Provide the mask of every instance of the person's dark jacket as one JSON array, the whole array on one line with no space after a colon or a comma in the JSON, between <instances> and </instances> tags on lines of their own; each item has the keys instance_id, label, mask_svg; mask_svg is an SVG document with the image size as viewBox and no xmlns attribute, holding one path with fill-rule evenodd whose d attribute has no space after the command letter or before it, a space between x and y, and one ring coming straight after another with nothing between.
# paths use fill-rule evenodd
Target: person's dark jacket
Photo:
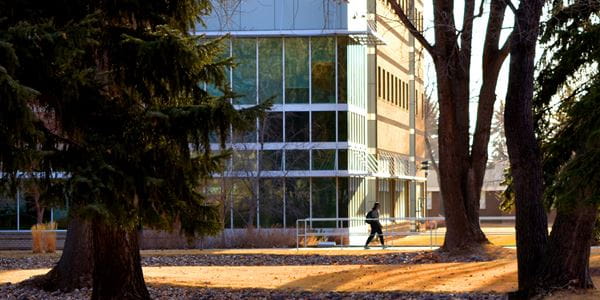
<instances>
[{"instance_id":1,"label":"person's dark jacket","mask_svg":"<svg viewBox=\"0 0 600 300\"><path fill-rule=\"evenodd\" d=\"M379 221L379 211L374 209L370 211L369 212L366 217L368 218L366 219L377 219L375 220L367 220L367 223L371 225L371 226L375 226L382 227L381 223Z\"/></svg>"}]
</instances>

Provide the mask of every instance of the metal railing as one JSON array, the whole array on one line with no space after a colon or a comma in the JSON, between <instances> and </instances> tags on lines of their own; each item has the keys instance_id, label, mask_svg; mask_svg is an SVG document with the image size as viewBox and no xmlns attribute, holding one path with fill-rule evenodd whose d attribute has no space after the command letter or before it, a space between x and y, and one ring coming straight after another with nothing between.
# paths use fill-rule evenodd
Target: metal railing
<instances>
[{"instance_id":1,"label":"metal railing","mask_svg":"<svg viewBox=\"0 0 600 300\"><path fill-rule=\"evenodd\" d=\"M370 233L370 227L366 222L367 218L306 218L296 220L296 248L299 249L301 245L306 248L308 245L308 239L312 238L315 240L329 240L333 237L338 237L341 243L333 245L341 247L351 246L351 240L355 240L361 237L366 238ZM411 236L419 236L426 239L418 239L421 244L409 245L400 242L400 246L423 246L432 248L437 246L438 237L441 238L445 235L445 217L403 217L389 218L369 219L370 220L379 220L382 224L383 236L391 242L392 246L401 239ZM484 232L489 236L509 236L514 235L514 216L499 216L495 217L480 217L480 224ZM324 227L315 226L316 225L323 224L330 225ZM423 240L429 240L426 244L422 243ZM362 244L354 243L357 246ZM348 243L344 243L347 239Z\"/></svg>"}]
</instances>

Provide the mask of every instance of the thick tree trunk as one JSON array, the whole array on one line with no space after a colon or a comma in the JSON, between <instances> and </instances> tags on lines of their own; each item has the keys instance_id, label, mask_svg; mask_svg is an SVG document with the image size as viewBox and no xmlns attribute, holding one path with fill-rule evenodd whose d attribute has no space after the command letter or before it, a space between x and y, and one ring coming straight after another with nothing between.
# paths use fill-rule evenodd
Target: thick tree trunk
<instances>
[{"instance_id":1,"label":"thick tree trunk","mask_svg":"<svg viewBox=\"0 0 600 300\"><path fill-rule=\"evenodd\" d=\"M42 205L40 201L40 196L39 192L36 191L33 195L35 205L36 213L36 224L42 224L43 222L43 217L45 209Z\"/></svg>"},{"instance_id":2,"label":"thick tree trunk","mask_svg":"<svg viewBox=\"0 0 600 300\"><path fill-rule=\"evenodd\" d=\"M47 274L35 277L29 281L23 283L34 285L49 291L59 290L64 291L70 291L74 289L85 287L91 287L93 266L91 231L91 226L89 222L77 217L72 217L69 223L64 248L60 259L56 266Z\"/></svg>"},{"instance_id":3,"label":"thick tree trunk","mask_svg":"<svg viewBox=\"0 0 600 300\"><path fill-rule=\"evenodd\" d=\"M539 22L544 0L532 0L530 1L521 1L515 19L514 31L511 37L510 70L505 112L505 128L511 169L514 180L514 186L516 198L516 230L519 290L526 293L533 288L536 282L537 273L547 242L547 216L541 200L543 190L541 160L539 146L535 136L532 109L535 49L539 28Z\"/></svg>"},{"instance_id":4,"label":"thick tree trunk","mask_svg":"<svg viewBox=\"0 0 600 300\"><path fill-rule=\"evenodd\" d=\"M441 194L444 205L447 228L443 250L452 252L480 246L489 243L479 224L479 202L487 161L487 154L494 103L496 99L495 90L500 68L508 53L508 43L499 48L500 35L507 3L501 0L491 0L490 11L484 46L482 84L478 107L477 125L472 147L470 143L469 131L470 71L473 22L475 18L475 0L466 0L464 4L463 25L458 35L454 15L455 9L453 1L434 1L433 6L435 29L435 45L430 45L418 30L412 29L410 20L395 1L388 1L400 19L431 55L435 63L438 97L440 104L439 137L439 173ZM480 14L482 14L484 2L480 2Z\"/></svg>"},{"instance_id":5,"label":"thick tree trunk","mask_svg":"<svg viewBox=\"0 0 600 300\"><path fill-rule=\"evenodd\" d=\"M468 177L469 159L468 150L469 146L468 137L468 119L462 114L457 113L458 108L456 102L465 99L453 99L453 95L461 94L449 87L449 79L446 86L438 85L438 90L440 98L440 110L439 143L440 160L439 167L441 182L441 191L445 210L446 228L445 240L442 250L450 252L462 252L466 250L476 248L488 242L480 228L478 210L479 206L473 207L474 203L469 201L468 190ZM467 211L474 214L469 218Z\"/></svg>"},{"instance_id":6,"label":"thick tree trunk","mask_svg":"<svg viewBox=\"0 0 600 300\"><path fill-rule=\"evenodd\" d=\"M550 237L547 251L538 273L538 288L544 291L569 287L585 289L594 287L589 271L589 267L590 249L593 237L593 231L598 213L598 205L580 203L575 209L558 209L557 216Z\"/></svg>"},{"instance_id":7,"label":"thick tree trunk","mask_svg":"<svg viewBox=\"0 0 600 300\"><path fill-rule=\"evenodd\" d=\"M124 229L114 225L106 223L105 220L95 219L92 226L93 231L94 253L94 258L95 266L93 274L93 290L92 299L96 300L113 299L150 299L143 276L140 259L138 233L136 229Z\"/></svg>"}]
</instances>

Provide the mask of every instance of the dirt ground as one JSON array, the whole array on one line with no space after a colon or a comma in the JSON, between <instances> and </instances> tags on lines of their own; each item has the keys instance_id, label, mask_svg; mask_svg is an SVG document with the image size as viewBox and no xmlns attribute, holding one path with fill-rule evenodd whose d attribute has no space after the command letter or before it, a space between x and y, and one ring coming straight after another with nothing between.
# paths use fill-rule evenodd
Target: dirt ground
<instances>
[{"instance_id":1,"label":"dirt ground","mask_svg":"<svg viewBox=\"0 0 600 300\"><path fill-rule=\"evenodd\" d=\"M144 267L144 274L148 284L188 286L193 287L236 288L295 289L314 291L340 291L353 292L378 290L383 291L473 292L490 292L505 293L517 289L517 264L513 256L486 262L413 264L399 265L329 265L285 266L196 266ZM383 251L303 250L274 249L264 250L248 249L250 250L218 250L206 251L198 250L144 251L143 255L223 254L295 254L299 253L329 255L368 255L378 253L390 253L390 250ZM35 269L33 270L16 270L0 271L0 284L8 282L17 283L32 276L45 273L49 269ZM592 291L582 294L559 294L549 297L553 299L600 299L600 291ZM594 250L590 261L592 268L600 268L600 250ZM593 281L600 287L600 276L596 276Z\"/></svg>"}]
</instances>

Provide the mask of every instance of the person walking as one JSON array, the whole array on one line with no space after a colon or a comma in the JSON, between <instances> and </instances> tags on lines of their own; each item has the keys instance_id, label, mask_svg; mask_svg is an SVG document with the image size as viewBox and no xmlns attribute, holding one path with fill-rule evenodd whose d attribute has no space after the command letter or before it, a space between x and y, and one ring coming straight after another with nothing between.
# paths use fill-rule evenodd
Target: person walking
<instances>
[{"instance_id":1,"label":"person walking","mask_svg":"<svg viewBox=\"0 0 600 300\"><path fill-rule=\"evenodd\" d=\"M369 236L364 247L365 249L369 249L369 244L377 233L381 244L384 249L386 248L384 241L382 229L382 225L379 221L379 209L380 205L379 202L376 202L371 210L367 213L366 218L367 218L366 222L371 226L371 231Z\"/></svg>"}]
</instances>

